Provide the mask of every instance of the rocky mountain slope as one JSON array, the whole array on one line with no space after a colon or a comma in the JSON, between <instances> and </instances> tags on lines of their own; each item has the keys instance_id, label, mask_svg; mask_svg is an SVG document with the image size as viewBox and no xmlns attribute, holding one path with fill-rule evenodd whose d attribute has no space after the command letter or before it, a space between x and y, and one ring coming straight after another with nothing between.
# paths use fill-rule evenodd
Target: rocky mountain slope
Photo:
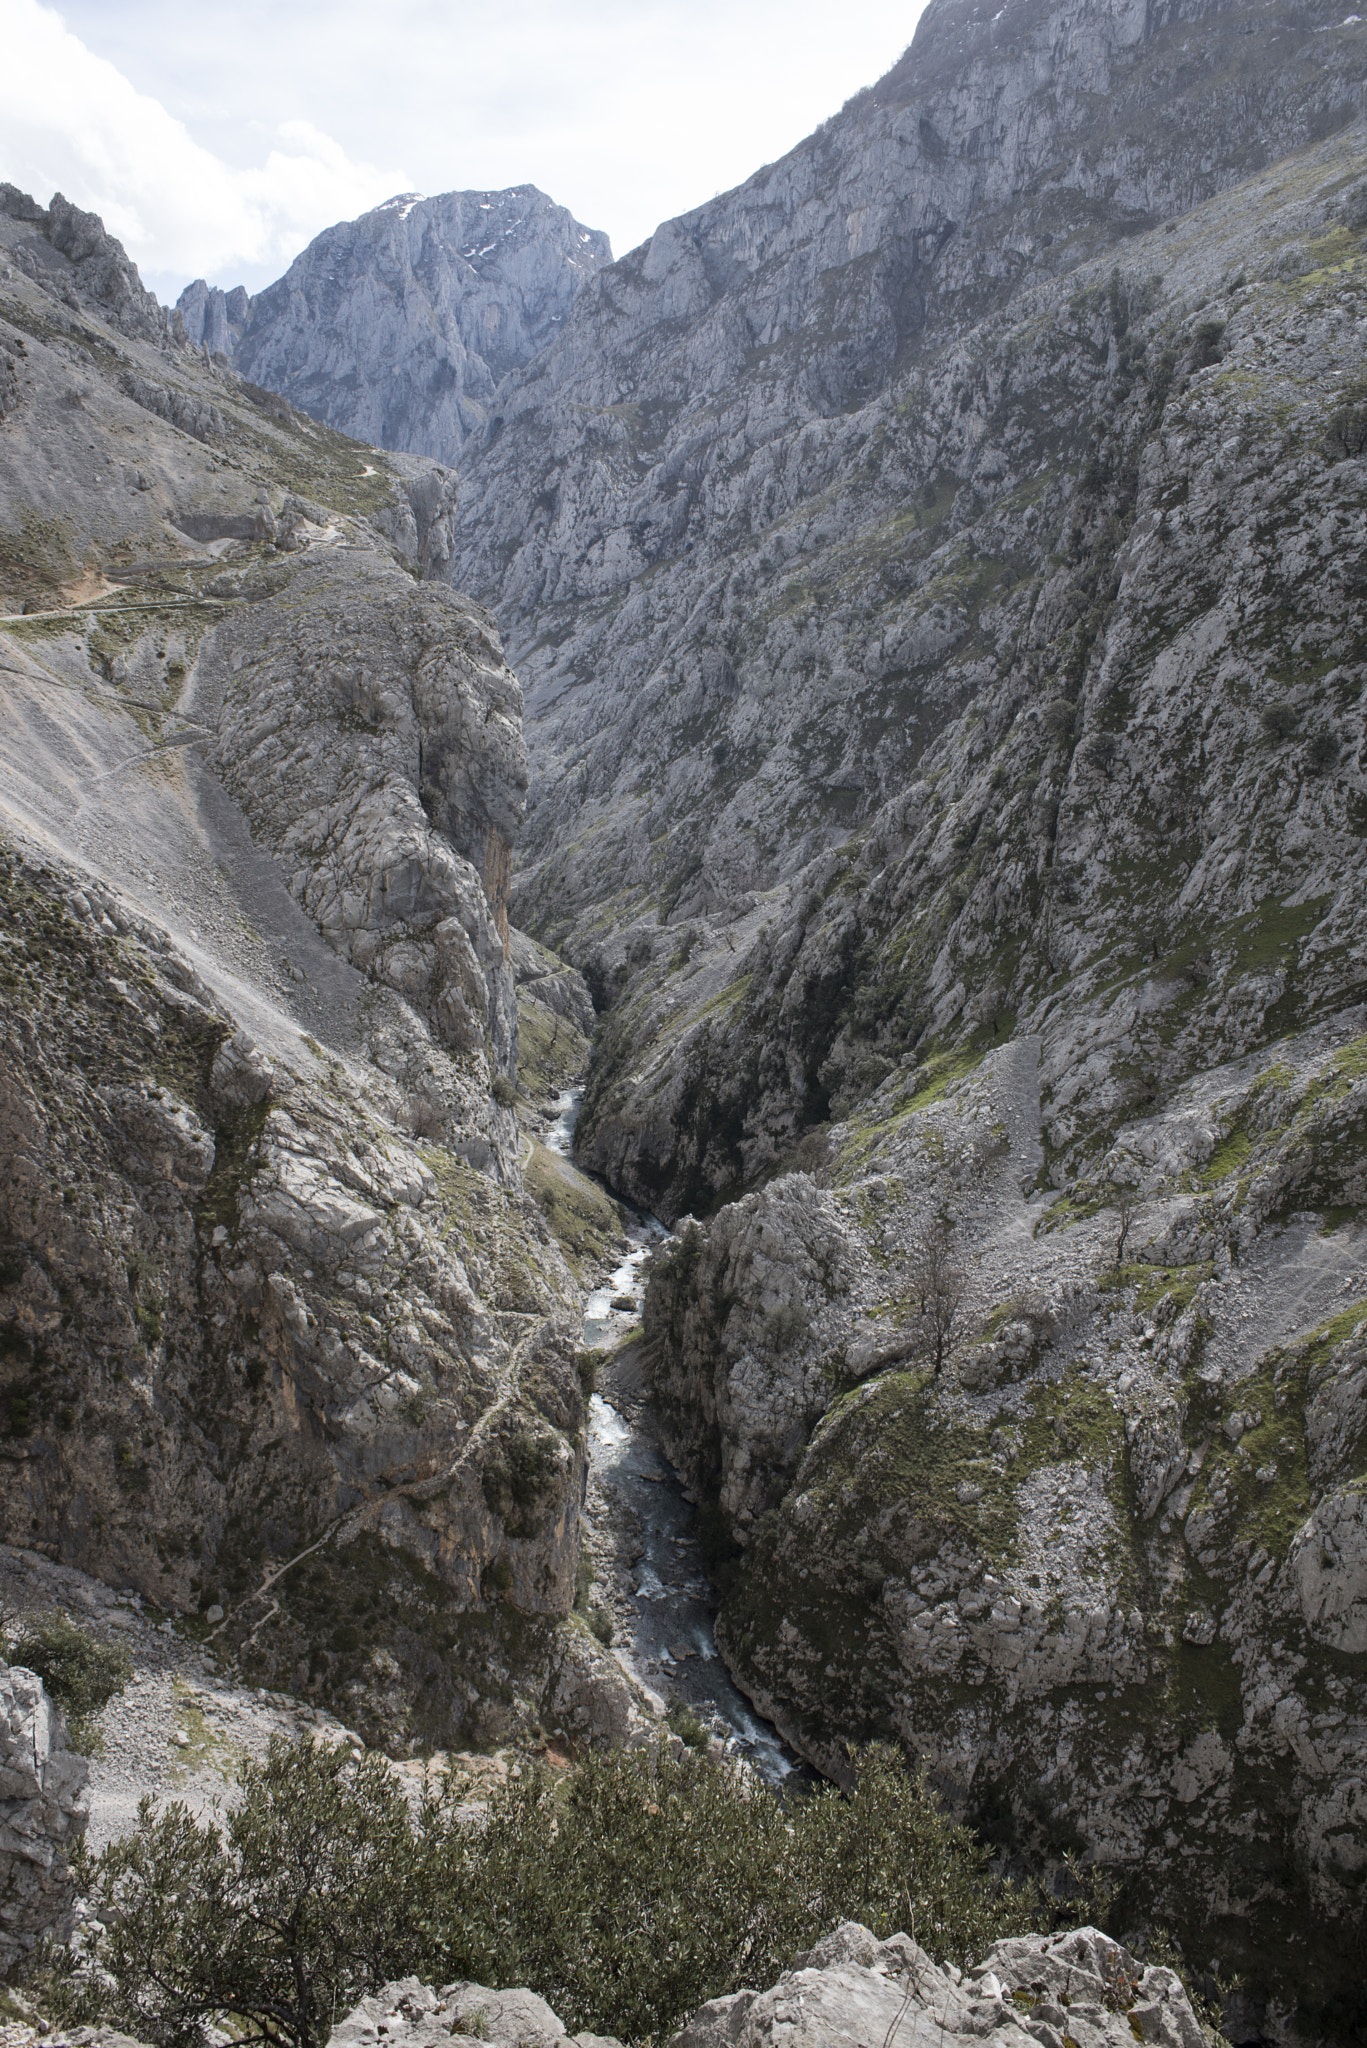
<instances>
[{"instance_id":1,"label":"rocky mountain slope","mask_svg":"<svg viewBox=\"0 0 1367 2048\"><path fill-rule=\"evenodd\" d=\"M1082 1848L1121 1869L1133 1913L1177 1920L1191 1953L1248 1971L1270 2038L1353 2037L1365 1735L1362 1375L1367 671L1360 631L1367 447L1365 29L1327 9L931 6L904 63L794 152L600 274L534 367L505 385L461 496L454 574L498 614L526 688L532 798L513 892L521 918L583 966L602 1011L579 1154L666 1219L710 1215L656 1271L646 1333L674 1455L704 1505L725 1597L720 1632L738 1680L806 1753L837 1772L846 1739L895 1732L999 1841L1026 1857Z\"/></svg>"},{"instance_id":2,"label":"rocky mountain slope","mask_svg":"<svg viewBox=\"0 0 1367 2048\"><path fill-rule=\"evenodd\" d=\"M7 711L0 732L0 1516L12 1539L120 1584L235 1649L245 1670L335 1702L369 1739L391 1748L552 1724L625 1733L637 1712L624 1680L575 1618L586 1403L578 1366L580 1288L519 1172L525 1147L514 1112L518 1027L507 874L527 788L518 692L489 617L449 590L452 473L357 446L181 344L100 225L6 192L0 223L0 679ZM582 1015L584 992L524 940L538 989Z\"/></svg>"},{"instance_id":3,"label":"rocky mountain slope","mask_svg":"<svg viewBox=\"0 0 1367 2048\"><path fill-rule=\"evenodd\" d=\"M606 235L584 227L535 187L524 186L502 191L453 192L430 199L411 193L318 235L279 281L250 300L241 288L226 294L197 281L182 294L177 308L189 340L230 356L239 370L342 432L393 450L455 462L469 436L483 430L498 381L525 366L561 327L578 292L612 256Z\"/></svg>"}]
</instances>

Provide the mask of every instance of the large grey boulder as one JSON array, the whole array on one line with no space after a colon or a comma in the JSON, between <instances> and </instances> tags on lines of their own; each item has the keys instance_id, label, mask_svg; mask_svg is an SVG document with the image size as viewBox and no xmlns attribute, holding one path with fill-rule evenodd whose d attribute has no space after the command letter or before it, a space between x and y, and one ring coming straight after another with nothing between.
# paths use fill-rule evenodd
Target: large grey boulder
<instances>
[{"instance_id":1,"label":"large grey boulder","mask_svg":"<svg viewBox=\"0 0 1367 2048\"><path fill-rule=\"evenodd\" d=\"M73 1880L65 1855L84 1832L88 1820L87 1761L69 1749L64 1719L36 1674L23 1667L0 1665L0 1969L6 1970L44 1934L64 1932L73 1898Z\"/></svg>"}]
</instances>

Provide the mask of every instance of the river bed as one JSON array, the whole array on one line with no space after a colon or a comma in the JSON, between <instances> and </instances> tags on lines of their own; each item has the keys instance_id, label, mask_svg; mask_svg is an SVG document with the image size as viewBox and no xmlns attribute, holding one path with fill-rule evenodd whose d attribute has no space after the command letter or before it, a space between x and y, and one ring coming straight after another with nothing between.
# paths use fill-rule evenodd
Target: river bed
<instances>
[{"instance_id":1,"label":"river bed","mask_svg":"<svg viewBox=\"0 0 1367 2048\"><path fill-rule=\"evenodd\" d=\"M715 1597L703 1567L696 1513L660 1446L634 1347L614 1358L611 1351L640 1319L647 1260L670 1234L659 1220L624 1203L627 1241L618 1267L585 1298L584 1344L605 1352L599 1390L591 1397L589 1494L586 1535L595 1561L596 1591L613 1616L615 1652L628 1670L666 1706L678 1699L773 1784L807 1771L768 1723L761 1720L735 1686L714 1646ZM581 1091L564 1091L545 1144L568 1159L572 1154Z\"/></svg>"}]
</instances>

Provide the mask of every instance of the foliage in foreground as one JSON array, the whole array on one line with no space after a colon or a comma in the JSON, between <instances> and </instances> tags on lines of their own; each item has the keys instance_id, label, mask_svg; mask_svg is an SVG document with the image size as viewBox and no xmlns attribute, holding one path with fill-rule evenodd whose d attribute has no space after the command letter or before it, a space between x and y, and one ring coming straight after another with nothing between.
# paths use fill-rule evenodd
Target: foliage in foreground
<instances>
[{"instance_id":1,"label":"foliage in foreground","mask_svg":"<svg viewBox=\"0 0 1367 2048\"><path fill-rule=\"evenodd\" d=\"M6 1661L33 1671L42 1679L49 1695L63 1710L72 1747L86 1756L100 1754L101 1742L94 1716L131 1680L133 1666L130 1655L124 1646L104 1643L85 1633L64 1615L55 1613L41 1617L27 1616L4 1631Z\"/></svg>"},{"instance_id":2,"label":"foliage in foreground","mask_svg":"<svg viewBox=\"0 0 1367 2048\"><path fill-rule=\"evenodd\" d=\"M240 1803L217 1822L198 1824L180 1804L156 1815L145 1802L135 1832L84 1862L78 1876L102 1928L80 1968L50 1978L47 1997L65 2021L104 2020L162 2048L192 2048L221 2014L240 2038L315 2048L360 1995L393 1977L531 1986L552 2004L568 2028L657 2041L708 1998L773 1980L800 1951L845 1918L859 1918L881 1937L909 1925L934 1956L966 1963L1003 1934L1054 1923L1038 1891L993 1880L981 1844L941 1812L923 1781L888 1751L864 1752L853 1797L827 1787L793 1802L704 1757L642 1751L590 1757L563 1781L534 1769L496 1793L480 1825L460 1816L460 1785L450 1781L415 1814L383 1758L275 1742L265 1762L243 1764Z\"/></svg>"}]
</instances>

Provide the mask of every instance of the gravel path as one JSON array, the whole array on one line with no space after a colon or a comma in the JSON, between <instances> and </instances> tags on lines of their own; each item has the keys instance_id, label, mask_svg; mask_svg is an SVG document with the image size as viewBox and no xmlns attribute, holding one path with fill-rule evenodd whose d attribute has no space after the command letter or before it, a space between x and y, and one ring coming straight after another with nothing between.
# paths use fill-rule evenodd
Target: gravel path
<instances>
[{"instance_id":1,"label":"gravel path","mask_svg":"<svg viewBox=\"0 0 1367 2048\"><path fill-rule=\"evenodd\" d=\"M179 1636L172 1625L142 1614L136 1595L115 1592L78 1571L51 1563L34 1553L0 1545L0 1599L8 1624L61 1611L93 1638L125 1647L133 1663L133 1678L98 1716L104 1754L91 1760L89 1845L96 1850L134 1825L140 1800L148 1795L158 1802L179 1798L199 1814L230 1793L243 1755L263 1757L273 1735L293 1739L304 1732L361 1751L361 1741L331 1716L297 1700L244 1686L208 1650Z\"/></svg>"}]
</instances>

